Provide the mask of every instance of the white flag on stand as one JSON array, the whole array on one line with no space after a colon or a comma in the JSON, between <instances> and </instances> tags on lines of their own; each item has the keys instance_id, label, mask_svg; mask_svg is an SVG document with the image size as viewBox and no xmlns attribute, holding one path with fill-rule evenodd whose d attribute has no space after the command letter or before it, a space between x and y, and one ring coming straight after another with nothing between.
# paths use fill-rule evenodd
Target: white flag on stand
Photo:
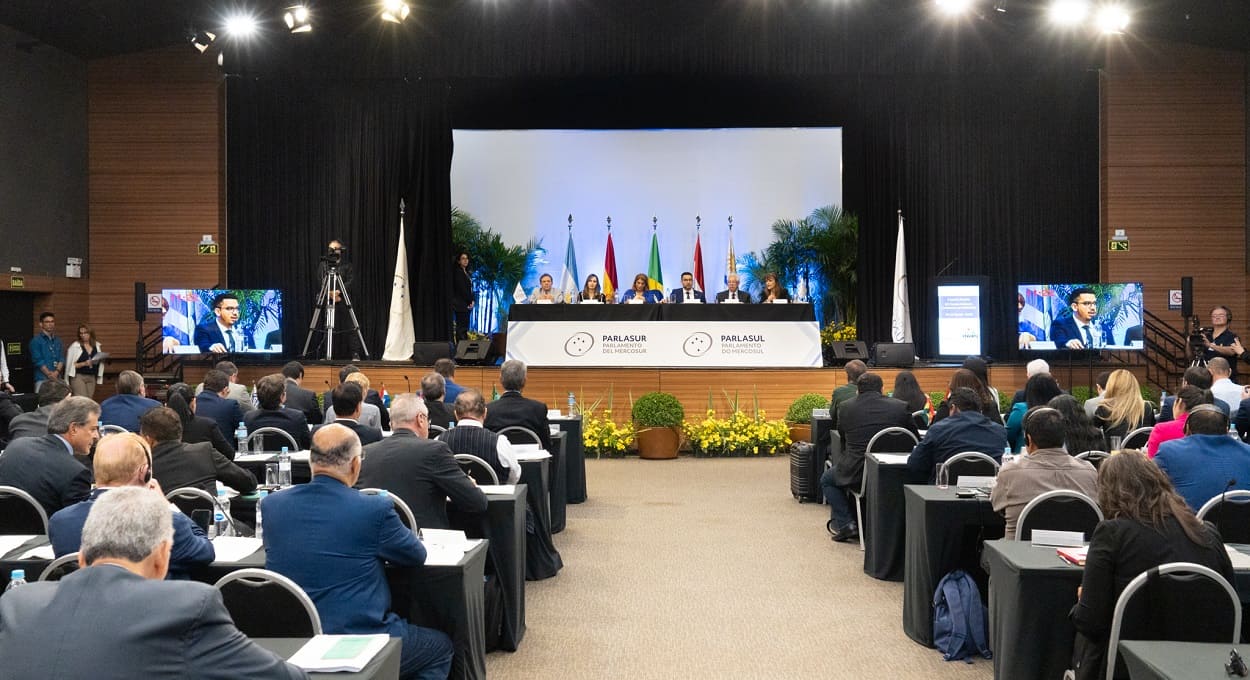
<instances>
[{"instance_id":1,"label":"white flag on stand","mask_svg":"<svg viewBox=\"0 0 1250 680\"><path fill-rule=\"evenodd\" d=\"M904 223L901 211L898 212L898 235L896 253L893 292L892 322L891 326L893 342L899 343L912 342L912 336L907 284L904 230Z\"/></svg>"},{"instance_id":2,"label":"white flag on stand","mask_svg":"<svg viewBox=\"0 0 1250 680\"><path fill-rule=\"evenodd\" d=\"M3 340L0 338L0 386L9 381L9 369L7 363L7 356Z\"/></svg>"},{"instance_id":3,"label":"white flag on stand","mask_svg":"<svg viewBox=\"0 0 1250 680\"><path fill-rule=\"evenodd\" d=\"M411 306L402 205L401 203L400 229L397 254L385 347L383 357L384 361L407 361L412 357L414 344L416 340Z\"/></svg>"}]
</instances>

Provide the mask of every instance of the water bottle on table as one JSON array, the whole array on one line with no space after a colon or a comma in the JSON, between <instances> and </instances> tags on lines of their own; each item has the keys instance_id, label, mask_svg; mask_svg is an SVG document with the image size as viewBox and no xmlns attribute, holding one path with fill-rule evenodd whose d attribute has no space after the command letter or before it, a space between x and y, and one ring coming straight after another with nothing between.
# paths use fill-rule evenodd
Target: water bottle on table
<instances>
[{"instance_id":1,"label":"water bottle on table","mask_svg":"<svg viewBox=\"0 0 1250 680\"><path fill-rule=\"evenodd\" d=\"M292 485L291 476L291 457L288 447L283 446L279 455L279 459L278 480L279 486L284 488Z\"/></svg>"},{"instance_id":2,"label":"water bottle on table","mask_svg":"<svg viewBox=\"0 0 1250 680\"><path fill-rule=\"evenodd\" d=\"M213 533L212 537L225 536L229 534L229 522L224 513L219 510L214 513Z\"/></svg>"},{"instance_id":3,"label":"water bottle on table","mask_svg":"<svg viewBox=\"0 0 1250 680\"><path fill-rule=\"evenodd\" d=\"M243 423L239 423L235 433L237 443L236 452L241 454L248 452L247 445L247 441L248 435L246 427Z\"/></svg>"},{"instance_id":4,"label":"water bottle on table","mask_svg":"<svg viewBox=\"0 0 1250 680\"><path fill-rule=\"evenodd\" d=\"M570 391L568 394L568 417L572 419L575 415L576 400L574 392Z\"/></svg>"},{"instance_id":5,"label":"water bottle on table","mask_svg":"<svg viewBox=\"0 0 1250 680\"><path fill-rule=\"evenodd\" d=\"M222 527L218 522L217 531L218 535L225 535L230 533L230 522L228 518L230 515L230 502L225 489L217 489L217 496L218 512L223 515L223 519L225 522L225 532Z\"/></svg>"},{"instance_id":6,"label":"water bottle on table","mask_svg":"<svg viewBox=\"0 0 1250 680\"><path fill-rule=\"evenodd\" d=\"M24 569L15 569L11 571L10 580L5 589L6 592L20 586L26 585L25 574Z\"/></svg>"},{"instance_id":7,"label":"water bottle on table","mask_svg":"<svg viewBox=\"0 0 1250 680\"><path fill-rule=\"evenodd\" d=\"M263 501L268 497L268 491L262 489L257 492L258 497L255 512L255 527L254 536L258 539L263 539L263 524L262 511Z\"/></svg>"}]
</instances>

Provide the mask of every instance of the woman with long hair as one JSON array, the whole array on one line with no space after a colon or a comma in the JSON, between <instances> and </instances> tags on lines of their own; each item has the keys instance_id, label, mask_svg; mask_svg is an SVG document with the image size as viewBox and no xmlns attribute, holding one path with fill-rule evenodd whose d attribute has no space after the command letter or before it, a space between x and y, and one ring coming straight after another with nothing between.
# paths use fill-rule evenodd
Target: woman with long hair
<instances>
[{"instance_id":1,"label":"woman with long hair","mask_svg":"<svg viewBox=\"0 0 1250 680\"><path fill-rule=\"evenodd\" d=\"M1103 432L1109 447L1113 437L1123 438L1129 432L1142 426L1153 426L1155 422L1154 410L1142 397L1139 383L1132 373L1123 369L1112 371L1103 394L1103 401L1095 411L1094 422Z\"/></svg>"},{"instance_id":2,"label":"woman with long hair","mask_svg":"<svg viewBox=\"0 0 1250 680\"><path fill-rule=\"evenodd\" d=\"M583 289L579 293L575 302L594 301L602 303L606 302L605 296L600 286L598 277L594 274L590 274L586 278Z\"/></svg>"},{"instance_id":3,"label":"woman with long hair","mask_svg":"<svg viewBox=\"0 0 1250 680\"><path fill-rule=\"evenodd\" d=\"M66 354L66 376L73 396L83 396L93 398L96 386L102 384L104 372L103 363L104 355L96 338L94 330L88 324L79 324L76 341L70 344Z\"/></svg>"},{"instance_id":4,"label":"woman with long hair","mask_svg":"<svg viewBox=\"0 0 1250 680\"><path fill-rule=\"evenodd\" d=\"M764 283L764 291L761 297L760 303L771 303L778 300L784 300L789 301L790 297L785 287L781 285L776 274L771 272L764 275L763 279Z\"/></svg>"},{"instance_id":5,"label":"woman with long hair","mask_svg":"<svg viewBox=\"0 0 1250 680\"><path fill-rule=\"evenodd\" d=\"M1101 450L1103 439L1101 431L1095 427L1083 408L1072 395L1062 394L1051 399L1047 404L1050 408L1054 408L1063 415L1065 426L1065 448L1070 455L1075 456L1090 450Z\"/></svg>"},{"instance_id":6,"label":"woman with long hair","mask_svg":"<svg viewBox=\"0 0 1250 680\"><path fill-rule=\"evenodd\" d=\"M1021 451L1025 442L1023 421L1028 409L1040 406L1045 406L1054 398L1063 393L1057 382L1049 373L1039 373L1030 377L1026 383L1025 390L1025 401L1014 404L1006 422L1007 432L1007 440L1013 451Z\"/></svg>"},{"instance_id":7,"label":"woman with long hair","mask_svg":"<svg viewBox=\"0 0 1250 680\"><path fill-rule=\"evenodd\" d=\"M910 412L922 411L926 414L924 418L926 424L932 416L932 409L929 397L922 389L913 373L908 370L902 370L896 376L893 391L890 396L906 403Z\"/></svg>"},{"instance_id":8,"label":"woman with long hair","mask_svg":"<svg viewBox=\"0 0 1250 680\"><path fill-rule=\"evenodd\" d=\"M177 413L182 424L182 442L187 443L211 442L214 449L228 459L233 460L236 453L234 447L226 438L215 421L209 418L198 416L194 414L196 399L194 389L185 383L175 383L168 388L166 405Z\"/></svg>"},{"instance_id":9,"label":"woman with long hair","mask_svg":"<svg viewBox=\"0 0 1250 680\"><path fill-rule=\"evenodd\" d=\"M956 388L967 387L976 393L982 404L981 412L993 422L1002 424L1002 417L998 409L998 404L982 381L973 371L962 368L955 371L949 383L944 402ZM937 408L930 424L938 422L949 415L949 408L945 402Z\"/></svg>"},{"instance_id":10,"label":"woman with long hair","mask_svg":"<svg viewBox=\"0 0 1250 680\"><path fill-rule=\"evenodd\" d=\"M661 291L655 290L649 290L650 279L646 274L640 273L634 277L631 289L625 291L622 295L620 302L624 304L653 304L662 302L664 297Z\"/></svg>"},{"instance_id":11,"label":"woman with long hair","mask_svg":"<svg viewBox=\"0 0 1250 680\"><path fill-rule=\"evenodd\" d=\"M1233 569L1218 531L1199 520L1180 495L1176 493L1165 473L1139 450L1126 450L1103 460L1098 473L1098 503L1106 519L1097 525L1090 542L1077 603L1069 615L1078 633L1074 653L1077 678L1102 678L1105 672L1107 645L1115 603L1128 582L1145 571L1168 562L1191 562L1211 567L1231 583L1234 579Z\"/></svg>"}]
</instances>

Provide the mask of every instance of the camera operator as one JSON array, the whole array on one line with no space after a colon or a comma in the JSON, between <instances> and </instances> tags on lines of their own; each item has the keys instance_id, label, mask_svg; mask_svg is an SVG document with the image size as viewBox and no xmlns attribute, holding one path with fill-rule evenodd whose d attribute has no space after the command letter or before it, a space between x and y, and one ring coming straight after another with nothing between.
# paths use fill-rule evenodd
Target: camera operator
<instances>
[{"instance_id":1,"label":"camera operator","mask_svg":"<svg viewBox=\"0 0 1250 680\"><path fill-rule=\"evenodd\" d=\"M1240 339L1230 330L1229 325L1232 320L1231 310L1226 306L1221 305L1214 307L1211 311L1211 327L1199 329L1202 341L1200 346L1195 344L1194 350L1202 350L1201 357L1204 362L1216 357L1222 357L1228 360L1231 368L1231 380L1236 383L1238 375L1237 366L1239 352L1232 346Z\"/></svg>"},{"instance_id":2,"label":"camera operator","mask_svg":"<svg viewBox=\"0 0 1250 680\"><path fill-rule=\"evenodd\" d=\"M336 341L346 337L351 359L358 362L362 353L362 349L356 329L352 327L352 319L343 297L344 291L334 287L329 291L330 299L334 306L335 318L333 331L336 335ZM328 243L326 253L321 256L318 271L318 286L323 285L332 268L336 270L342 286L346 289L352 285L354 278L354 269L352 264L343 260L347 249L337 237ZM342 342L335 342L336 346L342 346Z\"/></svg>"}]
</instances>

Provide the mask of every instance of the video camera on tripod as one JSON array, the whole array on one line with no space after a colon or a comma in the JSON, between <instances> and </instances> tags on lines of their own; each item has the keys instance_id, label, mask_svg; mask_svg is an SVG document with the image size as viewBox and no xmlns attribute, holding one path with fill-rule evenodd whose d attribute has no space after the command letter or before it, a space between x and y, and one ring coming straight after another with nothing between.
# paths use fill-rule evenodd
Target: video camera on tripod
<instances>
[{"instance_id":1,"label":"video camera on tripod","mask_svg":"<svg viewBox=\"0 0 1250 680\"><path fill-rule=\"evenodd\" d=\"M332 268L336 268L341 264L343 253L347 250L344 246L336 249L334 248L329 249L327 252L319 257L320 261L325 263Z\"/></svg>"}]
</instances>

